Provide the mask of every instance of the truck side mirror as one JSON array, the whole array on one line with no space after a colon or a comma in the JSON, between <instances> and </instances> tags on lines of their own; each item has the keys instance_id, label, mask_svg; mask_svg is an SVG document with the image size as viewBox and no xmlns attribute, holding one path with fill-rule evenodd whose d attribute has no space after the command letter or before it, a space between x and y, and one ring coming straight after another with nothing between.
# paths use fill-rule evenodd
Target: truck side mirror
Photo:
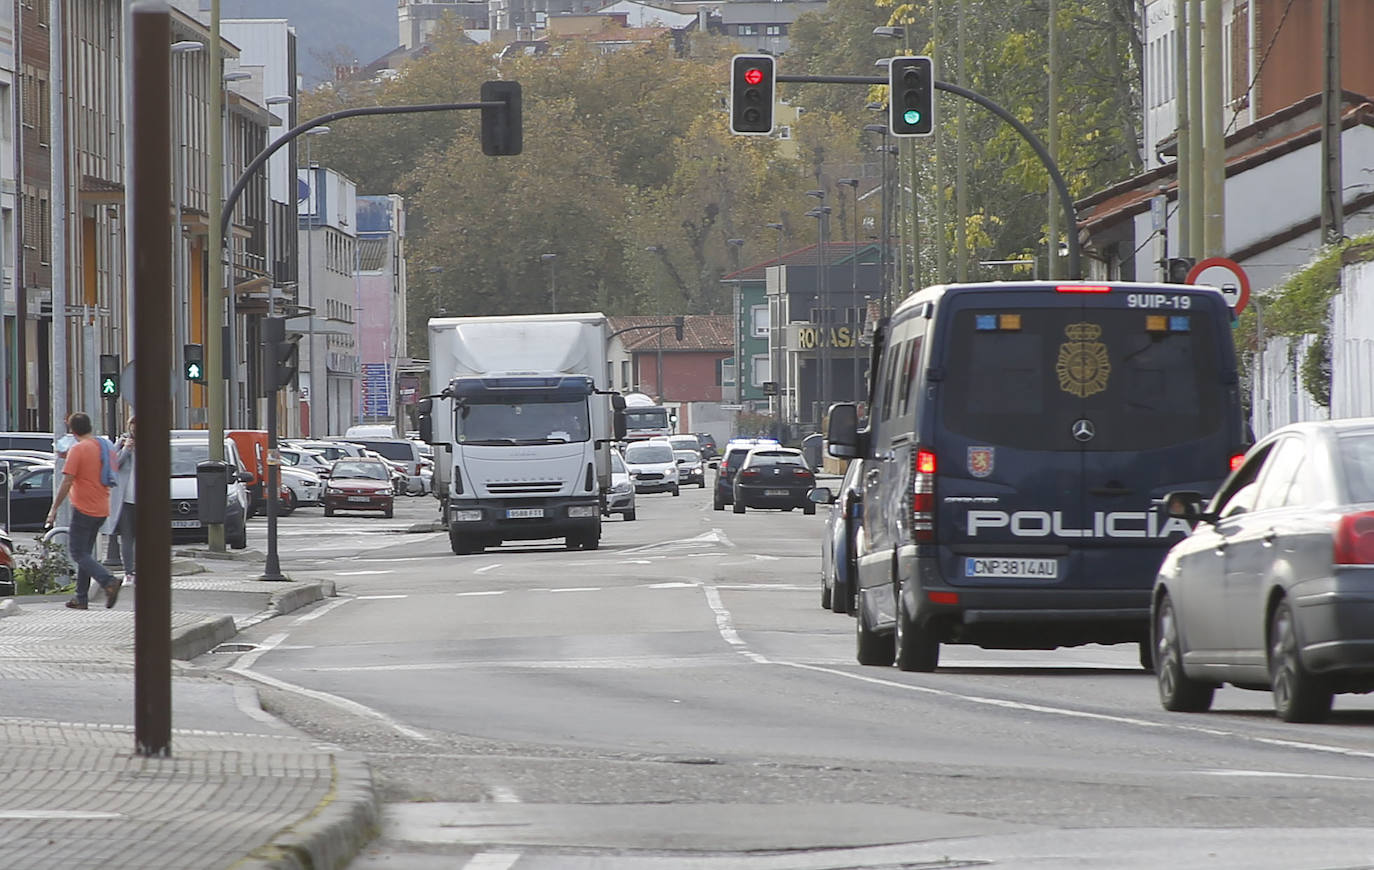
<instances>
[{"instance_id":1,"label":"truck side mirror","mask_svg":"<svg viewBox=\"0 0 1374 870\"><path fill-rule=\"evenodd\" d=\"M432 417L433 403L431 399L425 398L418 403L418 413L417 420L420 440L428 444L433 444L433 422Z\"/></svg>"},{"instance_id":2,"label":"truck side mirror","mask_svg":"<svg viewBox=\"0 0 1374 870\"><path fill-rule=\"evenodd\" d=\"M850 403L839 403L831 406L826 434L827 450L830 456L838 458L857 458L860 452L857 405Z\"/></svg>"},{"instance_id":3,"label":"truck side mirror","mask_svg":"<svg viewBox=\"0 0 1374 870\"><path fill-rule=\"evenodd\" d=\"M615 441L621 441L626 438L627 430L627 422L624 407L623 397L620 401L621 408L616 409L613 413L613 436Z\"/></svg>"},{"instance_id":4,"label":"truck side mirror","mask_svg":"<svg viewBox=\"0 0 1374 870\"><path fill-rule=\"evenodd\" d=\"M611 398L611 406L614 411L624 411L626 407L626 403L623 395L619 393L614 393Z\"/></svg>"}]
</instances>

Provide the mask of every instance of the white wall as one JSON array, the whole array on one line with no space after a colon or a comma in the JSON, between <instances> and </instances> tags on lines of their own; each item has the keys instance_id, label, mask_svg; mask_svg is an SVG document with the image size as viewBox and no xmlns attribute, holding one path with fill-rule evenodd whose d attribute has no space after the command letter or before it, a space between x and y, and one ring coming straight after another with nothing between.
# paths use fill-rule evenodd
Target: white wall
<instances>
[{"instance_id":1,"label":"white wall","mask_svg":"<svg viewBox=\"0 0 1374 870\"><path fill-rule=\"evenodd\" d=\"M1342 271L1342 290L1333 301L1331 339L1332 365L1332 396L1331 417L1337 418L1374 416L1374 263L1366 262L1346 266Z\"/></svg>"},{"instance_id":2,"label":"white wall","mask_svg":"<svg viewBox=\"0 0 1374 870\"><path fill-rule=\"evenodd\" d=\"M1292 423L1328 419L1328 410L1315 403L1302 384L1301 375L1302 362L1315 339L1311 335L1298 338L1276 337L1267 342L1262 357L1257 356L1251 360L1252 396L1252 425L1257 439L1282 426Z\"/></svg>"}]
</instances>

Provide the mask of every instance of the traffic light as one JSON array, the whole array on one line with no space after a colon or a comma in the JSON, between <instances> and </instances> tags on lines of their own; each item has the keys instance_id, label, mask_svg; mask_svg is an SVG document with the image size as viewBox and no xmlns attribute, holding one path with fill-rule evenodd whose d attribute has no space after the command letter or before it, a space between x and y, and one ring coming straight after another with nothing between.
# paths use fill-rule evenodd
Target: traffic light
<instances>
[{"instance_id":1,"label":"traffic light","mask_svg":"<svg viewBox=\"0 0 1374 870\"><path fill-rule=\"evenodd\" d=\"M931 58L924 56L903 56L891 58L889 69L889 87L890 133L895 136L928 136L934 133L934 74Z\"/></svg>"},{"instance_id":2,"label":"traffic light","mask_svg":"<svg viewBox=\"0 0 1374 870\"><path fill-rule=\"evenodd\" d=\"M522 128L522 99L521 84L511 81L486 81L480 87L480 98L481 102L503 102L505 107L481 107L481 144L483 153L489 156L507 156L521 154L523 145Z\"/></svg>"},{"instance_id":3,"label":"traffic light","mask_svg":"<svg viewBox=\"0 0 1374 870\"><path fill-rule=\"evenodd\" d=\"M203 352L202 344L185 344L183 351L183 373L186 380L198 383L205 383L205 376Z\"/></svg>"},{"instance_id":4,"label":"traffic light","mask_svg":"<svg viewBox=\"0 0 1374 870\"><path fill-rule=\"evenodd\" d=\"M684 337L684 332L685 320L684 316L679 315L674 318L674 328L676 340L679 342L683 341Z\"/></svg>"},{"instance_id":5,"label":"traffic light","mask_svg":"<svg viewBox=\"0 0 1374 870\"><path fill-rule=\"evenodd\" d=\"M118 398L120 394L120 356L113 354L101 354L99 362L100 366L100 398L109 400Z\"/></svg>"},{"instance_id":6,"label":"traffic light","mask_svg":"<svg viewBox=\"0 0 1374 870\"><path fill-rule=\"evenodd\" d=\"M772 133L774 124L775 84L775 58L768 55L741 55L733 56L731 71L730 109L731 119L730 128L733 133L745 135L766 135Z\"/></svg>"},{"instance_id":7,"label":"traffic light","mask_svg":"<svg viewBox=\"0 0 1374 870\"><path fill-rule=\"evenodd\" d=\"M295 377L298 366L298 346L296 342L286 338L285 319L280 317L268 317L263 320L262 333L263 359L263 391L265 396L273 396L277 391L290 385Z\"/></svg>"}]
</instances>

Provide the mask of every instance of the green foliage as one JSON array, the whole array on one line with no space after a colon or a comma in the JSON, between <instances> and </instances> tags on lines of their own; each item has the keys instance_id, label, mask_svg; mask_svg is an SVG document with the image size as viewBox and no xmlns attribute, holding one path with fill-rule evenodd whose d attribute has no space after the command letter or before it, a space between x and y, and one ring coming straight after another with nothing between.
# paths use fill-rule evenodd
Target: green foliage
<instances>
[{"instance_id":1,"label":"green foliage","mask_svg":"<svg viewBox=\"0 0 1374 870\"><path fill-rule=\"evenodd\" d=\"M1331 382L1332 370L1329 334L1324 330L1309 347L1301 364L1300 373L1303 386L1318 405L1329 408L1331 400Z\"/></svg>"},{"instance_id":2,"label":"green foliage","mask_svg":"<svg viewBox=\"0 0 1374 870\"><path fill-rule=\"evenodd\" d=\"M39 539L35 540L33 549L15 546L15 577L19 595L33 594L40 595L52 594L66 591L70 588L73 568L65 546L55 542Z\"/></svg>"}]
</instances>

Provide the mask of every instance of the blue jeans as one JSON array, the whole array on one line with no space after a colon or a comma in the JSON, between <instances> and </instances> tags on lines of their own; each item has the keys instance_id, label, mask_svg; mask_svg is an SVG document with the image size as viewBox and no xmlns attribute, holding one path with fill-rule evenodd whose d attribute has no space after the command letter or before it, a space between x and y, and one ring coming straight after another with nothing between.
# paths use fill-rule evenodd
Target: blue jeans
<instances>
[{"instance_id":1,"label":"blue jeans","mask_svg":"<svg viewBox=\"0 0 1374 870\"><path fill-rule=\"evenodd\" d=\"M75 596L77 601L87 603L91 579L95 579L101 587L107 589L115 582L115 578L93 555L94 547L105 518L86 515L72 507L68 536L68 549L70 557L77 566L76 591Z\"/></svg>"},{"instance_id":2,"label":"blue jeans","mask_svg":"<svg viewBox=\"0 0 1374 870\"><path fill-rule=\"evenodd\" d=\"M117 526L119 541L120 555L125 574L133 574L135 570L135 536L136 508L134 503L127 502L122 504Z\"/></svg>"}]
</instances>

